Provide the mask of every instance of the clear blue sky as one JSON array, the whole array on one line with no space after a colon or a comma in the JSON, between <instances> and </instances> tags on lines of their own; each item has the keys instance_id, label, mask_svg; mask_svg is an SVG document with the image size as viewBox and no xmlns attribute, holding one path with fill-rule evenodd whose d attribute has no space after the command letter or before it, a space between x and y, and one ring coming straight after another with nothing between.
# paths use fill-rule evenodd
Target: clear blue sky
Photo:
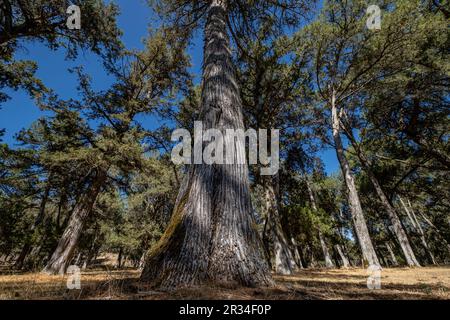
<instances>
[{"instance_id":1,"label":"clear blue sky","mask_svg":"<svg viewBox=\"0 0 450 320\"><path fill-rule=\"evenodd\" d=\"M23 49L18 51L16 55L16 59L27 59L36 61L39 67L37 73L38 78L42 80L47 87L51 88L64 99L77 97L76 88L77 84L75 75L69 73L67 69L76 66L83 65L85 70L92 76L94 89L106 89L113 82L104 71L102 65L97 56L88 52L81 53L75 61L66 61L62 51L53 52L39 43L27 42L23 44ZM7 129L3 141L12 146L16 144L14 137L21 129L29 127L33 122L44 114L24 92L20 91L6 91L13 98L0 106L0 128ZM123 41L127 48L142 48L142 39L146 36L148 27L154 22L154 16L144 0L117 0L121 11L118 21L120 27L124 32ZM193 65L191 71L198 79L201 73L202 53L202 37L197 36L190 51ZM327 172L331 173L338 169L338 164L333 150L324 150L320 155L325 163ZM155 119L148 117L141 120L145 128L152 128L157 125Z\"/></svg>"}]
</instances>

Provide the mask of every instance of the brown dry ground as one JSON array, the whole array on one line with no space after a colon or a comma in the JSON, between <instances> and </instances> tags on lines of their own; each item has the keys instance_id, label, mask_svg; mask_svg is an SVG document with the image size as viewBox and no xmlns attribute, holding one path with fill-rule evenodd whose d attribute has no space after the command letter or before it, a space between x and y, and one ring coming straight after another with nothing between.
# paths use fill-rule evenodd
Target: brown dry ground
<instances>
[{"instance_id":1,"label":"brown dry ground","mask_svg":"<svg viewBox=\"0 0 450 320\"><path fill-rule=\"evenodd\" d=\"M0 270L0 299L147 299L151 300L162 299L333 299L337 300L346 299L450 299L450 266L441 267L407 268L382 269L381 290L369 290L366 285L368 275L364 269L315 269L303 270L292 276L274 276L277 284L274 288L234 288L206 287L166 292L153 291L139 282L139 272L135 270L91 270L82 273L81 282L81 290L68 290L66 286L67 277L59 276L50 276L37 273L16 274L6 269Z\"/></svg>"}]
</instances>

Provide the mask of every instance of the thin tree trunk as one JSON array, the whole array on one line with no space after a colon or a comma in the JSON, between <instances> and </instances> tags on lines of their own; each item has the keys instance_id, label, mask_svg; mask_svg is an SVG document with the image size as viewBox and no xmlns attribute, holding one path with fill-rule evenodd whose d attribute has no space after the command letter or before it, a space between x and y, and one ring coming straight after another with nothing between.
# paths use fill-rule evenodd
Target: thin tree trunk
<instances>
[{"instance_id":1,"label":"thin tree trunk","mask_svg":"<svg viewBox=\"0 0 450 320\"><path fill-rule=\"evenodd\" d=\"M48 179L41 202L39 212L30 230L30 234L34 234L41 223L44 219L46 206L49 196L51 188L51 179L52 175L50 172ZM26 258L30 252L32 248L32 239L27 239L24 245L18 258L15 262L14 268L18 269L22 269Z\"/></svg>"},{"instance_id":2,"label":"thin tree trunk","mask_svg":"<svg viewBox=\"0 0 450 320\"><path fill-rule=\"evenodd\" d=\"M398 266L399 264L397 259L392 249L392 248L388 242L386 242L386 247L389 253L391 260L393 266Z\"/></svg>"},{"instance_id":3,"label":"thin tree trunk","mask_svg":"<svg viewBox=\"0 0 450 320\"><path fill-rule=\"evenodd\" d=\"M344 268L348 268L350 267L350 263L346 256L345 255L342 248L340 244L336 244L335 246L336 250L338 253L342 263L342 267Z\"/></svg>"},{"instance_id":4,"label":"thin tree trunk","mask_svg":"<svg viewBox=\"0 0 450 320\"><path fill-rule=\"evenodd\" d=\"M334 264L332 260L327 246L323 235L321 231L318 232L319 236L319 240L321 244L321 245L325 260L325 266L328 268L333 268L334 266Z\"/></svg>"},{"instance_id":5,"label":"thin tree trunk","mask_svg":"<svg viewBox=\"0 0 450 320\"><path fill-rule=\"evenodd\" d=\"M310 267L315 268L318 266L314 253L314 251L312 247L310 247L310 257L311 255L310 263Z\"/></svg>"},{"instance_id":6,"label":"thin tree trunk","mask_svg":"<svg viewBox=\"0 0 450 320\"><path fill-rule=\"evenodd\" d=\"M328 268L333 268L334 266L330 254L323 235L319 227L318 229L318 233L319 239L324 257L325 265ZM305 174L305 179L309 196L310 198L311 205L314 211L318 213L318 210L314 194L308 178Z\"/></svg>"},{"instance_id":7,"label":"thin tree trunk","mask_svg":"<svg viewBox=\"0 0 450 320\"><path fill-rule=\"evenodd\" d=\"M393 232L399 243L408 266L420 266L420 264L417 260L406 233L398 216L394 208L391 204L380 184L377 178L371 169L369 162L362 150L355 140L351 131L347 128L346 134L355 150L358 158L364 170L367 174L383 206L387 213L393 228Z\"/></svg>"},{"instance_id":8,"label":"thin tree trunk","mask_svg":"<svg viewBox=\"0 0 450 320\"><path fill-rule=\"evenodd\" d=\"M292 265L293 257L284 232L281 224L278 207L278 203L273 184L272 178L270 177L266 179L265 188L266 216L269 222L273 245L273 256L275 260L275 272L280 274L287 275L292 274L296 265Z\"/></svg>"},{"instance_id":9,"label":"thin tree trunk","mask_svg":"<svg viewBox=\"0 0 450 320\"><path fill-rule=\"evenodd\" d=\"M372 243L364 216L358 192L356 186L354 177L345 154L341 136L341 128L339 115L336 103L336 96L333 90L331 102L332 120L332 129L336 152L345 181L348 191L348 197L351 213L354 219L355 229L364 259L370 265L380 265L379 261Z\"/></svg>"},{"instance_id":10,"label":"thin tree trunk","mask_svg":"<svg viewBox=\"0 0 450 320\"><path fill-rule=\"evenodd\" d=\"M121 248L120 247L117 261L117 267L119 270L122 266L122 253L123 249Z\"/></svg>"},{"instance_id":11,"label":"thin tree trunk","mask_svg":"<svg viewBox=\"0 0 450 320\"><path fill-rule=\"evenodd\" d=\"M296 265L299 269L303 269L303 266L300 254L298 248L298 246L296 241L292 236L291 238L291 242L293 249L293 251L292 249L294 256L293 254L294 261Z\"/></svg>"},{"instance_id":12,"label":"thin tree trunk","mask_svg":"<svg viewBox=\"0 0 450 320\"><path fill-rule=\"evenodd\" d=\"M418 221L416 217L414 212L409 210L408 208L401 197L399 195L399 199L407 215L410 220L412 225L416 228L416 230L419 234L421 241L422 245L424 248L429 257L432 264L437 264L434 256L431 250L430 249L428 244L426 240L425 234L422 227Z\"/></svg>"},{"instance_id":13,"label":"thin tree trunk","mask_svg":"<svg viewBox=\"0 0 450 320\"><path fill-rule=\"evenodd\" d=\"M44 268L43 272L49 274L64 274L72 259L80 237L82 233L85 223L91 212L95 202L107 178L107 171L99 169L95 178L88 192L83 195L79 200L73 211L68 224L54 252Z\"/></svg>"},{"instance_id":14,"label":"thin tree trunk","mask_svg":"<svg viewBox=\"0 0 450 320\"><path fill-rule=\"evenodd\" d=\"M233 164L217 164L213 165L201 164L192 165L190 171L181 187L173 214L167 230L156 246L150 251L142 274L141 279L161 288L170 288L187 286L209 282L255 286L273 285L270 272L252 213L249 187L248 168L246 164L239 164L238 159L245 159L244 146L239 145L231 150L224 149L226 154L235 150ZM213 0L210 5L205 30L205 34L201 118L205 129L214 128L222 131L225 137L225 129L244 129L241 101L232 61L227 30L227 9L225 0Z\"/></svg>"}]
</instances>

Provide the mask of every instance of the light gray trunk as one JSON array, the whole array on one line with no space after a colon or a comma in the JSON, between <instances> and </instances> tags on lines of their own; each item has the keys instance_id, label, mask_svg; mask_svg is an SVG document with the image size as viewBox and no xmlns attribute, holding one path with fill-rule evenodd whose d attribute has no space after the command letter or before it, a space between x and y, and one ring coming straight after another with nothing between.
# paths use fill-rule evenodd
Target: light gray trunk
<instances>
[{"instance_id":1,"label":"light gray trunk","mask_svg":"<svg viewBox=\"0 0 450 320\"><path fill-rule=\"evenodd\" d=\"M272 242L275 272L284 275L289 275L293 273L296 264L292 264L293 258L291 251L281 224L276 196L271 177L266 179L265 188L265 194L266 214L270 228Z\"/></svg>"},{"instance_id":2,"label":"light gray trunk","mask_svg":"<svg viewBox=\"0 0 450 320\"><path fill-rule=\"evenodd\" d=\"M298 248L298 246L296 241L292 236L291 241L291 243L293 248L292 252L293 252L294 263L295 263L297 267L296 269L303 269L303 266L300 254Z\"/></svg>"},{"instance_id":3,"label":"light gray trunk","mask_svg":"<svg viewBox=\"0 0 450 320\"><path fill-rule=\"evenodd\" d=\"M358 192L356 186L354 177L345 154L341 136L341 128L339 115L336 103L336 97L334 91L332 94L331 108L332 114L332 129L336 152L345 181L348 193L348 197L351 213L354 220L355 229L364 259L369 265L375 265L380 266L380 264L372 243L364 216Z\"/></svg>"},{"instance_id":4,"label":"light gray trunk","mask_svg":"<svg viewBox=\"0 0 450 320\"><path fill-rule=\"evenodd\" d=\"M389 253L392 265L394 266L398 266L399 264L395 255L392 249L392 248L389 243L386 243L386 247Z\"/></svg>"},{"instance_id":5,"label":"light gray trunk","mask_svg":"<svg viewBox=\"0 0 450 320\"><path fill-rule=\"evenodd\" d=\"M333 268L334 266L334 264L332 260L327 246L323 235L321 231L319 231L319 240L321 244L322 249L324 256L325 262L325 266L328 268Z\"/></svg>"},{"instance_id":6,"label":"light gray trunk","mask_svg":"<svg viewBox=\"0 0 450 320\"><path fill-rule=\"evenodd\" d=\"M79 200L73 211L68 224L54 252L42 272L49 274L64 274L73 258L76 249L86 221L90 214L100 191L106 181L107 173L106 171L99 169L95 178L88 192L83 195Z\"/></svg>"},{"instance_id":7,"label":"light gray trunk","mask_svg":"<svg viewBox=\"0 0 450 320\"><path fill-rule=\"evenodd\" d=\"M393 228L392 227L393 232L397 239L399 243L408 266L420 266L420 265L415 256L414 252L412 248L405 230L394 208L391 204L380 184L377 178L371 169L369 162L365 155L356 142L349 128L347 131L347 136L349 137L364 170L367 174L383 206L387 213Z\"/></svg>"},{"instance_id":8,"label":"light gray trunk","mask_svg":"<svg viewBox=\"0 0 450 320\"><path fill-rule=\"evenodd\" d=\"M412 225L416 228L416 230L419 234L421 241L422 245L424 248L430 259L431 263L435 265L436 263L435 257L430 249L428 244L426 240L425 234L421 225L417 219L413 210L410 211L406 205L401 197L399 195L399 199L407 215L410 220Z\"/></svg>"},{"instance_id":9,"label":"light gray trunk","mask_svg":"<svg viewBox=\"0 0 450 320\"><path fill-rule=\"evenodd\" d=\"M336 250L338 253L342 263L342 267L347 268L351 267L350 266L350 263L345 254L340 244L336 244L335 246Z\"/></svg>"},{"instance_id":10,"label":"light gray trunk","mask_svg":"<svg viewBox=\"0 0 450 320\"><path fill-rule=\"evenodd\" d=\"M446 245L448 253L450 254L450 245L441 232L431 221L426 215L419 211L419 213L423 220L434 230L437 235L443 242ZM417 222L417 218L414 210L412 208L410 203L409 206L411 208L411 212L412 212L415 219Z\"/></svg>"},{"instance_id":11,"label":"light gray trunk","mask_svg":"<svg viewBox=\"0 0 450 320\"><path fill-rule=\"evenodd\" d=\"M172 217L166 232L156 246L152 248L148 255L141 279L156 287L165 288L173 288L207 283L244 285L249 286L264 286L273 284L268 264L264 256L262 244L258 234L252 212L249 187L248 168L246 164L238 164L237 159L245 159L245 150L241 147L235 149L234 164L212 165L202 164L192 165L180 191ZM226 23L227 15L226 1L213 0L210 5L205 27L201 117L204 129L215 128L221 130L224 135L226 129L244 129L241 102L230 50Z\"/></svg>"}]
</instances>

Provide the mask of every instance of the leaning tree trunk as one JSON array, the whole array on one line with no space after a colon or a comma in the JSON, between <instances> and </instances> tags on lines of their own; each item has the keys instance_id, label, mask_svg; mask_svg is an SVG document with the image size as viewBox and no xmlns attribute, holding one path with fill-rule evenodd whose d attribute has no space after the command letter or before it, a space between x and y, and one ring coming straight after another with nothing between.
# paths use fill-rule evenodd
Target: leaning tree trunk
<instances>
[{"instance_id":1,"label":"leaning tree trunk","mask_svg":"<svg viewBox=\"0 0 450 320\"><path fill-rule=\"evenodd\" d=\"M372 243L364 216L359 196L357 190L353 173L351 172L349 164L344 152L344 149L341 137L341 128L339 115L336 103L336 96L333 90L331 102L333 138L334 140L336 153L345 181L347 187L349 204L355 227L356 232L364 259L370 265L375 265L379 266L380 264Z\"/></svg>"},{"instance_id":2,"label":"leaning tree trunk","mask_svg":"<svg viewBox=\"0 0 450 320\"><path fill-rule=\"evenodd\" d=\"M97 198L107 178L107 173L105 170L99 169L91 186L87 192L81 196L71 215L69 222L57 246L50 259L43 270L44 273L51 274L64 274L73 258L76 249L86 221L90 214Z\"/></svg>"},{"instance_id":3,"label":"leaning tree trunk","mask_svg":"<svg viewBox=\"0 0 450 320\"><path fill-rule=\"evenodd\" d=\"M398 266L399 264L395 255L392 249L392 248L388 242L386 242L386 247L389 253L391 261L393 266Z\"/></svg>"},{"instance_id":4,"label":"leaning tree trunk","mask_svg":"<svg viewBox=\"0 0 450 320\"><path fill-rule=\"evenodd\" d=\"M30 232L31 236L35 234L37 229L40 225L44 219L46 206L50 194L51 186L51 180L52 174L50 174L47 181L42 200L40 205L39 212L29 232ZM19 270L23 268L26 257L27 257L32 249L32 239L27 239L24 245L18 258L15 262L14 267Z\"/></svg>"},{"instance_id":5,"label":"leaning tree trunk","mask_svg":"<svg viewBox=\"0 0 450 320\"><path fill-rule=\"evenodd\" d=\"M340 257L342 263L342 267L344 268L348 268L350 267L350 263L348 259L345 255L343 250L340 244L336 244L335 246L336 250L338 253Z\"/></svg>"},{"instance_id":6,"label":"leaning tree trunk","mask_svg":"<svg viewBox=\"0 0 450 320\"><path fill-rule=\"evenodd\" d=\"M296 241L292 236L291 238L291 242L293 250L292 249L293 255L293 261L296 266L294 269L303 269L302 259L301 258L300 253L298 249L298 245Z\"/></svg>"},{"instance_id":7,"label":"leaning tree trunk","mask_svg":"<svg viewBox=\"0 0 450 320\"><path fill-rule=\"evenodd\" d=\"M173 214L165 233L157 244L150 251L140 279L161 288L181 287L210 282L220 284L235 284L249 286L273 285L270 272L252 213L247 164L239 164L238 159L245 159L245 147L239 144L231 150L225 150L225 154L234 151L233 164L193 164L180 190ZM201 117L205 129L214 128L219 130L224 134L226 129L243 129L242 107L229 45L227 30L227 9L225 0L213 0L210 5L205 27Z\"/></svg>"},{"instance_id":8,"label":"leaning tree trunk","mask_svg":"<svg viewBox=\"0 0 450 320\"><path fill-rule=\"evenodd\" d=\"M328 248L326 244L325 239L320 229L321 228L318 228L318 232L319 240L321 245L322 251L324 255L325 265L328 268L332 268L334 267L334 263L332 261ZM314 194L308 178L305 174L305 178L308 192L310 199L311 205L314 211L318 213L318 210Z\"/></svg>"},{"instance_id":9,"label":"leaning tree trunk","mask_svg":"<svg viewBox=\"0 0 450 320\"><path fill-rule=\"evenodd\" d=\"M373 171L372 171L368 160L358 144L356 142L351 131L347 128L346 132L348 137L356 151L357 156L364 170L367 174L383 206L387 213L393 228L393 231L399 243L408 266L420 266L420 264L416 258L405 230L397 213L386 195Z\"/></svg>"},{"instance_id":10,"label":"leaning tree trunk","mask_svg":"<svg viewBox=\"0 0 450 320\"><path fill-rule=\"evenodd\" d=\"M423 246L430 259L431 263L435 265L436 261L434 256L426 240L425 234L422 227L416 217L413 210L410 211L403 201L401 197L399 197L399 199L405 210L410 221L413 226L418 232Z\"/></svg>"},{"instance_id":11,"label":"leaning tree trunk","mask_svg":"<svg viewBox=\"0 0 450 320\"><path fill-rule=\"evenodd\" d=\"M265 185L265 195L266 215L266 219L268 219L269 229L271 236L273 252L272 255L275 261L274 267L276 273L287 275L292 274L295 268L295 264L293 264L293 256L291 251L281 224L278 207L278 203L272 181L271 177L267 177Z\"/></svg>"}]
</instances>

